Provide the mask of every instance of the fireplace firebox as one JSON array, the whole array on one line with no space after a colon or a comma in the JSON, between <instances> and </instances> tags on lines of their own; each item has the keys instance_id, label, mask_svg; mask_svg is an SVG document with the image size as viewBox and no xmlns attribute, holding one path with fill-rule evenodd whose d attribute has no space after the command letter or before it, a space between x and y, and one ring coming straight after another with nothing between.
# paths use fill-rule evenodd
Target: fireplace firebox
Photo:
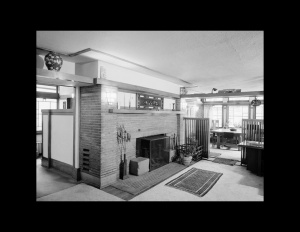
<instances>
[{"instance_id":1,"label":"fireplace firebox","mask_svg":"<svg viewBox=\"0 0 300 232\"><path fill-rule=\"evenodd\" d=\"M142 157L149 158L149 171L155 170L156 169L164 165L169 163L169 157L170 141L170 137L166 136L158 135L155 136L151 136L145 137L140 138L141 145L140 148L141 153L140 151Z\"/></svg>"}]
</instances>

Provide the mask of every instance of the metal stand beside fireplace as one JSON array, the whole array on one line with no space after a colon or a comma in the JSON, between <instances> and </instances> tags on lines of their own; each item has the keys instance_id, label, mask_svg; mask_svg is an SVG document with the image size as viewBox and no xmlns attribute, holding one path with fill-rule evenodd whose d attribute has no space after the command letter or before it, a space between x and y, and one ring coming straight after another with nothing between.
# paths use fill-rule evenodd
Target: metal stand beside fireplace
<instances>
[{"instance_id":1,"label":"metal stand beside fireplace","mask_svg":"<svg viewBox=\"0 0 300 232\"><path fill-rule=\"evenodd\" d=\"M141 146L140 148L142 157L149 158L149 171L151 171L169 163L169 161L170 137L166 136L158 135L156 136L150 136L141 138Z\"/></svg>"}]
</instances>

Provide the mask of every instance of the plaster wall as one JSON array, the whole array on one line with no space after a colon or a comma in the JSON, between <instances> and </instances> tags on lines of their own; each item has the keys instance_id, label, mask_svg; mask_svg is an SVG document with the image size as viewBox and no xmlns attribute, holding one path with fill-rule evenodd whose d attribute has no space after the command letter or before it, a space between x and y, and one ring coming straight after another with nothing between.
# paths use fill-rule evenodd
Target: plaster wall
<instances>
[{"instance_id":1,"label":"plaster wall","mask_svg":"<svg viewBox=\"0 0 300 232\"><path fill-rule=\"evenodd\" d=\"M100 76L100 67L102 66L105 68L106 72L106 79L119 82L135 85L154 89L172 93L177 94L181 93L180 92L180 87L183 87L182 86L151 76L141 73L130 70L125 68L107 63L102 61L98 61L98 76Z\"/></svg>"},{"instance_id":2,"label":"plaster wall","mask_svg":"<svg viewBox=\"0 0 300 232\"><path fill-rule=\"evenodd\" d=\"M73 166L73 116L71 115L52 115L51 118L51 130L52 128L51 135L51 158Z\"/></svg>"},{"instance_id":3,"label":"plaster wall","mask_svg":"<svg viewBox=\"0 0 300 232\"><path fill-rule=\"evenodd\" d=\"M43 144L42 142L43 148L43 157L48 158L48 120L49 116L48 115L44 115L42 116L43 118L42 122L43 124L43 128L42 126L43 130L42 129L43 136Z\"/></svg>"}]
</instances>

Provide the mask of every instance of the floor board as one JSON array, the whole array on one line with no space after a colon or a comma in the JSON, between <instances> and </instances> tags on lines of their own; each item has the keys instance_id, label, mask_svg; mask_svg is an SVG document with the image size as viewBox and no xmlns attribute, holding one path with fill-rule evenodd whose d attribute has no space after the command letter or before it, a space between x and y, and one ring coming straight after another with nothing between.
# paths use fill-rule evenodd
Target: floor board
<instances>
[{"instance_id":1,"label":"floor board","mask_svg":"<svg viewBox=\"0 0 300 232\"><path fill-rule=\"evenodd\" d=\"M111 186L108 186L100 190L104 190L103 191L118 197L124 200L129 200L136 196L136 195L131 194L127 192L123 191Z\"/></svg>"}]
</instances>

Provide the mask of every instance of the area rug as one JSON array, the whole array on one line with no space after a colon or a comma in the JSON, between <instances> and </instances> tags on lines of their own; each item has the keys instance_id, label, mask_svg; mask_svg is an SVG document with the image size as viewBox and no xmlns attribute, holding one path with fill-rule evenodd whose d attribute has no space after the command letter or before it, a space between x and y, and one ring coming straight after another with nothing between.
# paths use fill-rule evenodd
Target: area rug
<instances>
[{"instance_id":1,"label":"area rug","mask_svg":"<svg viewBox=\"0 0 300 232\"><path fill-rule=\"evenodd\" d=\"M210 152L209 154L209 158L213 158L221 155L220 153Z\"/></svg>"},{"instance_id":2,"label":"area rug","mask_svg":"<svg viewBox=\"0 0 300 232\"><path fill-rule=\"evenodd\" d=\"M215 158L212 162L224 164L233 166L238 162L240 161L231 159L220 158Z\"/></svg>"},{"instance_id":3,"label":"area rug","mask_svg":"<svg viewBox=\"0 0 300 232\"><path fill-rule=\"evenodd\" d=\"M218 180L218 179L224 174L211 171L194 168L191 168L191 169L168 183L165 185L175 188L188 192L201 197L205 195L215 184Z\"/></svg>"},{"instance_id":4,"label":"area rug","mask_svg":"<svg viewBox=\"0 0 300 232\"><path fill-rule=\"evenodd\" d=\"M119 180L113 184L111 186L121 190L132 194L137 195L167 179L168 178L184 169L188 167L183 165L173 162L152 171L139 176L135 176L131 175L128 179L123 180Z\"/></svg>"}]
</instances>

